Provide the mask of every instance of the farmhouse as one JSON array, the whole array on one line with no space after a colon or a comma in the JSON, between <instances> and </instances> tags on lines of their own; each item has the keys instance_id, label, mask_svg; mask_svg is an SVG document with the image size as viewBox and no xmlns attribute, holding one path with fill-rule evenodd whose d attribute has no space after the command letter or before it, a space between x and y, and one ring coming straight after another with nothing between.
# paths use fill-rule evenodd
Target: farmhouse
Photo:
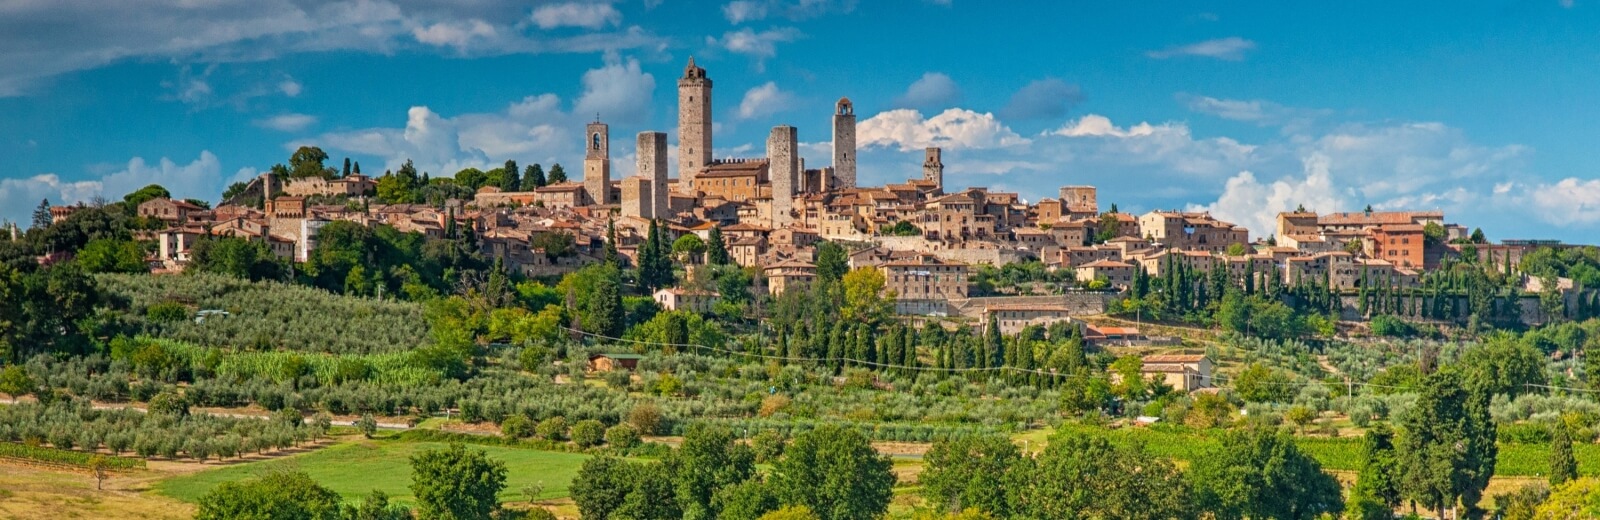
<instances>
[{"instance_id":1,"label":"farmhouse","mask_svg":"<svg viewBox=\"0 0 1600 520\"><path fill-rule=\"evenodd\" d=\"M643 357L642 355L628 354L617 354L599 353L589 355L589 370L593 372L609 372L620 369L625 370L636 370L639 362Z\"/></svg>"},{"instance_id":2,"label":"farmhouse","mask_svg":"<svg viewBox=\"0 0 1600 520\"><path fill-rule=\"evenodd\" d=\"M1212 386L1213 365L1205 355L1152 355L1142 358L1143 363L1141 374L1146 380L1158 377L1166 384L1179 391L1188 392Z\"/></svg>"}]
</instances>

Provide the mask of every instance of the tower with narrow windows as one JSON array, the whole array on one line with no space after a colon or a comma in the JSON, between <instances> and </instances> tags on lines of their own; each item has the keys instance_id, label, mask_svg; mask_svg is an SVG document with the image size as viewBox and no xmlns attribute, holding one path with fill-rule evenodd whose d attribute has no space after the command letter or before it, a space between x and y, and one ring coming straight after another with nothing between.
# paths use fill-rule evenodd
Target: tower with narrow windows
<instances>
[{"instance_id":1,"label":"tower with narrow windows","mask_svg":"<svg viewBox=\"0 0 1600 520\"><path fill-rule=\"evenodd\" d=\"M767 144L767 153L772 202L772 230L786 227L793 221L792 210L797 183L802 172L798 149L797 131L795 127L785 125L772 128Z\"/></svg>"},{"instance_id":2,"label":"tower with narrow windows","mask_svg":"<svg viewBox=\"0 0 1600 520\"><path fill-rule=\"evenodd\" d=\"M836 108L833 118L833 161L834 177L838 179L840 188L847 189L857 187L856 168L856 116L853 110L853 103L847 98L841 98L836 104Z\"/></svg>"},{"instance_id":3,"label":"tower with narrow windows","mask_svg":"<svg viewBox=\"0 0 1600 520\"><path fill-rule=\"evenodd\" d=\"M943 177L942 150L938 147L930 147L925 149L925 160L923 166L923 180L933 183L936 188L942 191L943 183Z\"/></svg>"},{"instance_id":4,"label":"tower with narrow windows","mask_svg":"<svg viewBox=\"0 0 1600 520\"><path fill-rule=\"evenodd\" d=\"M669 215L668 208L669 202L667 190L667 135L662 132L641 132L638 136L638 171L640 176L648 180L649 192L649 201L643 205L648 209L643 216L647 218L665 218Z\"/></svg>"},{"instance_id":5,"label":"tower with narrow windows","mask_svg":"<svg viewBox=\"0 0 1600 520\"><path fill-rule=\"evenodd\" d=\"M712 162L712 110L711 105L712 81L708 78L704 69L695 65L694 59L690 57L682 77L678 80L679 124L678 132L679 144L678 173L680 186L684 192L694 193L694 177L702 168Z\"/></svg>"},{"instance_id":6,"label":"tower with narrow windows","mask_svg":"<svg viewBox=\"0 0 1600 520\"><path fill-rule=\"evenodd\" d=\"M601 205L613 203L610 196L610 172L608 126L596 120L586 126L584 173L583 181L585 190L594 205Z\"/></svg>"}]
</instances>

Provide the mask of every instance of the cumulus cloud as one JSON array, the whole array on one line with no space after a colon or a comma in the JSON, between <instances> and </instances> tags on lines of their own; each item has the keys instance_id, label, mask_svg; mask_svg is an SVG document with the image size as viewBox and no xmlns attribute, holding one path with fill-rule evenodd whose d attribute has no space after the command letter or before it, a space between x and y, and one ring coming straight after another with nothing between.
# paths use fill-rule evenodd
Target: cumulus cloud
<instances>
[{"instance_id":1,"label":"cumulus cloud","mask_svg":"<svg viewBox=\"0 0 1600 520\"><path fill-rule=\"evenodd\" d=\"M904 93L896 98L894 102L896 106L907 108L942 108L959 102L962 94L960 88L948 75L937 72L928 72L911 84Z\"/></svg>"},{"instance_id":2,"label":"cumulus cloud","mask_svg":"<svg viewBox=\"0 0 1600 520\"><path fill-rule=\"evenodd\" d=\"M1191 205L1188 209L1195 211L1208 211L1217 218L1249 228L1253 237L1266 237L1275 231L1277 213L1295 210L1302 206L1311 211L1331 212L1349 207L1339 196L1330 173L1328 156L1315 153L1303 160L1303 178L1287 177L1263 184L1251 171L1243 171L1226 181L1222 193L1215 202L1205 206Z\"/></svg>"},{"instance_id":3,"label":"cumulus cloud","mask_svg":"<svg viewBox=\"0 0 1600 520\"><path fill-rule=\"evenodd\" d=\"M576 110L579 115L598 114L602 120L625 123L636 123L646 121L652 109L655 86L653 75L642 71L639 61L633 58L623 60L613 54L606 56L606 66L584 72L582 80L584 90L577 103Z\"/></svg>"},{"instance_id":4,"label":"cumulus cloud","mask_svg":"<svg viewBox=\"0 0 1600 520\"><path fill-rule=\"evenodd\" d=\"M55 173L46 173L23 179L0 179L0 218L26 223L32 211L42 199L49 199L53 205L61 205L87 202L96 197L116 198L150 184L159 184L167 188L177 198L189 198L214 199L223 189L219 159L209 151L202 151L197 159L187 164L179 164L165 156L153 164L140 157L131 158L123 168L97 178L74 181L65 180Z\"/></svg>"},{"instance_id":5,"label":"cumulus cloud","mask_svg":"<svg viewBox=\"0 0 1600 520\"><path fill-rule=\"evenodd\" d=\"M1256 43L1250 40L1238 37L1228 37L1209 40L1183 45L1172 46L1164 49L1148 51L1146 55L1151 58L1158 59L1165 59L1177 57L1201 57L1232 61L1238 61L1244 59L1245 54L1256 47Z\"/></svg>"},{"instance_id":6,"label":"cumulus cloud","mask_svg":"<svg viewBox=\"0 0 1600 520\"><path fill-rule=\"evenodd\" d=\"M609 3L568 2L543 5L534 10L532 18L537 26L542 29L550 29L562 27L576 27L594 29L620 24L622 16L620 12Z\"/></svg>"},{"instance_id":7,"label":"cumulus cloud","mask_svg":"<svg viewBox=\"0 0 1600 520\"><path fill-rule=\"evenodd\" d=\"M477 40L494 38L497 34L496 29L484 20L468 20L440 22L425 26L417 26L412 29L412 35L420 42L432 45L452 47L462 50L469 48Z\"/></svg>"},{"instance_id":8,"label":"cumulus cloud","mask_svg":"<svg viewBox=\"0 0 1600 520\"><path fill-rule=\"evenodd\" d=\"M860 123L857 129L857 143L863 147L879 146L896 148L902 151L917 150L928 147L944 147L948 149L993 148L1027 145L1029 140L1020 136L1003 124L991 114L952 107L932 117L925 118L921 112L910 109L896 109L880 113Z\"/></svg>"},{"instance_id":9,"label":"cumulus cloud","mask_svg":"<svg viewBox=\"0 0 1600 520\"><path fill-rule=\"evenodd\" d=\"M764 69L765 60L776 56L776 43L792 42L802 36L799 30L792 28L777 28L758 32L748 28L727 32L721 38L707 37L706 42L708 46L721 49L734 53L748 56L755 60L757 72Z\"/></svg>"},{"instance_id":10,"label":"cumulus cloud","mask_svg":"<svg viewBox=\"0 0 1600 520\"><path fill-rule=\"evenodd\" d=\"M773 114L787 109L793 102L793 95L778 88L774 82L768 82L747 91L740 102L737 112L738 119L751 119Z\"/></svg>"},{"instance_id":11,"label":"cumulus cloud","mask_svg":"<svg viewBox=\"0 0 1600 520\"><path fill-rule=\"evenodd\" d=\"M1564 226L1572 225L1593 226L1600 223L1600 180L1594 179L1584 180L1570 177L1548 184L1542 183L1528 189L1528 197L1532 203L1530 207L1544 222Z\"/></svg>"},{"instance_id":12,"label":"cumulus cloud","mask_svg":"<svg viewBox=\"0 0 1600 520\"><path fill-rule=\"evenodd\" d=\"M1031 82L1015 93L1000 112L1000 116L1010 119L1057 119L1066 115L1069 109L1082 100L1082 95L1078 87L1056 78L1048 78Z\"/></svg>"},{"instance_id":13,"label":"cumulus cloud","mask_svg":"<svg viewBox=\"0 0 1600 520\"><path fill-rule=\"evenodd\" d=\"M782 17L795 21L803 20L834 13L849 13L856 7L856 0L736 0L722 6L723 15L730 23L737 24L765 19L771 16Z\"/></svg>"},{"instance_id":14,"label":"cumulus cloud","mask_svg":"<svg viewBox=\"0 0 1600 520\"><path fill-rule=\"evenodd\" d=\"M284 132L298 132L316 123L317 118L311 115L295 113L288 113L254 121L256 125L261 127Z\"/></svg>"},{"instance_id":15,"label":"cumulus cloud","mask_svg":"<svg viewBox=\"0 0 1600 520\"><path fill-rule=\"evenodd\" d=\"M317 3L297 0L264 0L229 2L105 2L97 0L62 0L46 2L0 2L0 96L22 95L37 88L41 82L60 74L91 69L130 59L150 59L195 64L266 60L293 53L340 51L391 53L412 49L449 48L458 53L475 55L519 53L585 52L661 46L666 40L636 27L599 33L552 35L536 31L535 23L527 23L527 3L515 0L483 0L445 3L404 0L331 0Z\"/></svg>"},{"instance_id":16,"label":"cumulus cloud","mask_svg":"<svg viewBox=\"0 0 1600 520\"><path fill-rule=\"evenodd\" d=\"M426 106L414 106L407 111L403 127L380 127L325 133L312 140L290 142L285 147L291 149L301 144L317 143L327 149L382 158L387 169L394 169L409 159L421 170L440 175L450 175L466 167L489 168L507 159L548 164L553 162L572 161L581 157L582 128L598 112L604 121L640 123L648 119L654 85L654 76L643 72L636 59L607 56L604 66L586 72L582 79L583 91L568 111L559 95L545 94L528 96L497 111L445 116ZM617 175L627 174L632 168L618 161L623 147L615 146L613 166ZM618 134L613 126L614 143L632 141Z\"/></svg>"}]
</instances>

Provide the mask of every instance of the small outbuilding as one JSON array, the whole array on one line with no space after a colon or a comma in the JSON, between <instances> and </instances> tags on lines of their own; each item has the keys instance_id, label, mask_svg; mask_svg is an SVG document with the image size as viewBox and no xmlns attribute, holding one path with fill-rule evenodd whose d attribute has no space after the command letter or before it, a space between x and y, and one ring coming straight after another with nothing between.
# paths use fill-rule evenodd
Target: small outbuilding
<instances>
[{"instance_id":1,"label":"small outbuilding","mask_svg":"<svg viewBox=\"0 0 1600 520\"><path fill-rule=\"evenodd\" d=\"M633 354L620 354L601 353L589 355L589 370L593 372L609 372L620 369L629 370L636 370L639 362L644 356Z\"/></svg>"}]
</instances>

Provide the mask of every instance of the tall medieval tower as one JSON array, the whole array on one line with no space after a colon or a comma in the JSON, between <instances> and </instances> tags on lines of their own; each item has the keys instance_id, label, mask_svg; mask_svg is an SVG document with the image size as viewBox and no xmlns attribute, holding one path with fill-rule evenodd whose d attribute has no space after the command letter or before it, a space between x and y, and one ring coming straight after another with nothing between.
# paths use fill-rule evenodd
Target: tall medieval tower
<instances>
[{"instance_id":1,"label":"tall medieval tower","mask_svg":"<svg viewBox=\"0 0 1600 520\"><path fill-rule=\"evenodd\" d=\"M847 98L841 98L836 105L836 110L833 116L833 163L834 175L839 181L840 188L848 189L857 187L856 166L856 116L853 110L853 103Z\"/></svg>"},{"instance_id":2,"label":"tall medieval tower","mask_svg":"<svg viewBox=\"0 0 1600 520\"><path fill-rule=\"evenodd\" d=\"M798 152L797 130L794 126L775 126L771 131L767 144L772 203L772 230L787 227L792 221L792 211L797 182L801 173Z\"/></svg>"},{"instance_id":3,"label":"tall medieval tower","mask_svg":"<svg viewBox=\"0 0 1600 520\"><path fill-rule=\"evenodd\" d=\"M923 166L923 181L932 182L941 192L943 187L943 177L942 150L938 147L930 147L925 149L925 160Z\"/></svg>"},{"instance_id":4,"label":"tall medieval tower","mask_svg":"<svg viewBox=\"0 0 1600 520\"><path fill-rule=\"evenodd\" d=\"M694 192L694 178L701 168L712 162L712 120L711 105L712 81L707 76L705 70L696 65L691 56L678 83L679 129L679 158L678 163L679 185L681 190L690 193Z\"/></svg>"},{"instance_id":5,"label":"tall medieval tower","mask_svg":"<svg viewBox=\"0 0 1600 520\"><path fill-rule=\"evenodd\" d=\"M613 203L610 196L610 172L608 126L598 121L586 125L586 154L584 164L584 187L594 205L601 205Z\"/></svg>"},{"instance_id":6,"label":"tall medieval tower","mask_svg":"<svg viewBox=\"0 0 1600 520\"><path fill-rule=\"evenodd\" d=\"M665 218L670 214L667 187L668 166L667 161L667 135L663 132L641 132L638 136L638 146L637 150L639 175L648 181L649 191L649 202L643 205L649 210L643 212L645 218Z\"/></svg>"}]
</instances>

